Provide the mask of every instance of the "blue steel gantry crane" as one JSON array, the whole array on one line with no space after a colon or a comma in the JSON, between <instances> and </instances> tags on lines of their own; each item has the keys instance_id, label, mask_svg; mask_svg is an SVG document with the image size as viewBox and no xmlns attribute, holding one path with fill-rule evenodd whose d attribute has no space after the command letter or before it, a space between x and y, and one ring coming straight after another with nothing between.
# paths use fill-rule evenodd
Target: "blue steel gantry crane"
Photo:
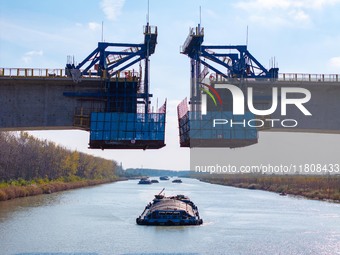
<instances>
[{"instance_id":1,"label":"blue steel gantry crane","mask_svg":"<svg viewBox=\"0 0 340 255\"><path fill-rule=\"evenodd\" d=\"M166 103L155 113L150 113L150 99L153 95L149 93L149 58L155 51L157 40L157 27L150 26L148 22L144 29L144 42L139 44L123 43L115 43L99 42L98 47L81 62L76 66L69 60L66 66L66 74L70 77L77 83L83 79L97 79L97 87L87 91L70 91L64 92L64 96L72 97L76 97L80 104L75 113L75 125L90 131L90 138L89 147L96 149L157 149L164 146L165 130ZM130 70L127 69L131 67L139 63L139 68Z\"/></svg>"},{"instance_id":2,"label":"blue steel gantry crane","mask_svg":"<svg viewBox=\"0 0 340 255\"><path fill-rule=\"evenodd\" d=\"M187 55L190 59L191 74L190 77L190 111L186 99L179 104L177 109L178 113L180 144L181 147L227 147L231 148L248 146L257 143L258 138L256 128L230 127L222 126L219 128L212 128L211 123L211 119L219 119L232 118L236 121L241 118L246 119L252 118L251 112L245 112L244 116L232 116L232 98L224 93L220 93L217 84L229 83L236 84L241 87L244 81L252 79L255 80L261 79L274 80L278 78L278 68L274 67L268 70L249 52L246 45L203 45L204 37L204 28L199 25L195 29L191 28L188 36L181 49L181 53Z\"/></svg>"}]
</instances>

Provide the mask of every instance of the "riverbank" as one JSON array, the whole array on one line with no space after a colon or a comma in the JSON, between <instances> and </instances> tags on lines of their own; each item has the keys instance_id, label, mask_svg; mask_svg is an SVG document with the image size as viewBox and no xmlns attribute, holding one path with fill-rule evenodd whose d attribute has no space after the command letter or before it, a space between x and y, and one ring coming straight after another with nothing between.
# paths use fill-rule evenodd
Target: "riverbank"
<instances>
[{"instance_id":1,"label":"riverbank","mask_svg":"<svg viewBox=\"0 0 340 255\"><path fill-rule=\"evenodd\" d=\"M340 203L340 176L268 176L250 175L246 176L242 175L207 175L198 177L200 181L216 184L236 187L239 188L262 190L278 193L282 195L290 195L301 196L309 199L327 201L338 203Z\"/></svg>"},{"instance_id":2,"label":"riverbank","mask_svg":"<svg viewBox=\"0 0 340 255\"><path fill-rule=\"evenodd\" d=\"M104 179L97 179L91 180L82 179L70 181L64 180L63 179L50 181L41 179L32 181L19 180L6 183L0 183L0 201L4 201L22 197L32 196L44 194L50 194L56 192L74 189L92 186L126 180L126 178L120 178L116 178Z\"/></svg>"}]
</instances>

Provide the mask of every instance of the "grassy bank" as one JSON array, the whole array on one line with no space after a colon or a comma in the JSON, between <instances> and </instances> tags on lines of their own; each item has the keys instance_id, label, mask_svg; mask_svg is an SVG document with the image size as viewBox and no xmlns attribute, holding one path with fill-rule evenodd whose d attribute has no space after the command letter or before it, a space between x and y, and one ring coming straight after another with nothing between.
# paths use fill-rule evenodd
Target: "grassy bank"
<instances>
[{"instance_id":1,"label":"grassy bank","mask_svg":"<svg viewBox=\"0 0 340 255\"><path fill-rule=\"evenodd\" d=\"M77 178L61 178L57 180L40 179L28 181L21 179L13 181L0 183L0 201L4 201L16 198L23 197L39 195L44 194L50 194L56 192L85 187L97 185L107 183L123 180L118 178L105 179L89 180Z\"/></svg>"},{"instance_id":2,"label":"grassy bank","mask_svg":"<svg viewBox=\"0 0 340 255\"><path fill-rule=\"evenodd\" d=\"M252 175L207 175L198 177L199 180L211 183L236 187L240 188L255 189L301 196L311 199L320 200L324 200L336 202L340 202L340 176L274 176Z\"/></svg>"}]
</instances>

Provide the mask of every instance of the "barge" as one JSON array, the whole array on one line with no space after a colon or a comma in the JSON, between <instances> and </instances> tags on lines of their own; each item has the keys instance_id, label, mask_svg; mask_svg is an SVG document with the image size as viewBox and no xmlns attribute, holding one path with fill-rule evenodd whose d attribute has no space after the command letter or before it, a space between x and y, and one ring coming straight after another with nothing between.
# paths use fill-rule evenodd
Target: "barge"
<instances>
[{"instance_id":1,"label":"barge","mask_svg":"<svg viewBox=\"0 0 340 255\"><path fill-rule=\"evenodd\" d=\"M199 225L203 223L203 220L200 218L197 206L186 196L182 195L178 195L174 196L166 197L162 195L163 189L160 193L156 195L152 202L149 203L145 208L142 214L135 220L138 225Z\"/></svg>"},{"instance_id":2,"label":"barge","mask_svg":"<svg viewBox=\"0 0 340 255\"><path fill-rule=\"evenodd\" d=\"M182 183L182 180L180 179L176 179L171 182L173 183Z\"/></svg>"},{"instance_id":3,"label":"barge","mask_svg":"<svg viewBox=\"0 0 340 255\"><path fill-rule=\"evenodd\" d=\"M169 177L167 176L162 176L161 175L160 180L164 180L165 181L169 180Z\"/></svg>"},{"instance_id":4,"label":"barge","mask_svg":"<svg viewBox=\"0 0 340 255\"><path fill-rule=\"evenodd\" d=\"M148 178L141 178L139 182L137 183L140 184L152 184L152 181Z\"/></svg>"}]
</instances>

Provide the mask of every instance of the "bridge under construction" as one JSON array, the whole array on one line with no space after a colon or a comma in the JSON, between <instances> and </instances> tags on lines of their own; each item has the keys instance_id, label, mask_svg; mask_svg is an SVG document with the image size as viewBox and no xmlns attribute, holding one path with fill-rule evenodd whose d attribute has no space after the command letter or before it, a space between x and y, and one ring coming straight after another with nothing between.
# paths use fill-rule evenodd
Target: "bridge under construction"
<instances>
[{"instance_id":1,"label":"bridge under construction","mask_svg":"<svg viewBox=\"0 0 340 255\"><path fill-rule=\"evenodd\" d=\"M77 66L69 56L65 69L0 68L0 131L29 130L54 130L77 129L88 131L90 135L89 148L96 149L158 149L165 146L166 102L153 113L151 106L151 101L149 69L150 56L155 53L158 32L156 27L147 24L143 29L144 39L143 43L113 43L99 42L97 47ZM204 45L204 29L199 25L191 30L181 49L181 53L190 58L190 98L182 101L177 108L179 128L180 147L227 147L232 148L248 146L257 143L259 132L265 131L331 133L340 134L340 74L289 74L279 73L279 68L274 65L267 70L248 50L247 45ZM283 93L288 88L304 88L310 92L312 98L303 105L311 112L313 116L306 116L294 105L287 105L287 112L282 120L283 95L293 99L298 99L299 95ZM242 92L244 102L251 92L252 105L244 105L244 114L235 116L233 112L236 105L233 93L226 92L225 86L234 86ZM265 113L274 108L269 114L254 114L255 111ZM298 125L287 126L293 119ZM274 95L278 101L276 106L273 102Z\"/></svg>"},{"instance_id":2,"label":"bridge under construction","mask_svg":"<svg viewBox=\"0 0 340 255\"><path fill-rule=\"evenodd\" d=\"M246 45L204 45L204 28L199 25L195 28L191 28L187 37L181 49L181 53L190 57L190 100L185 99L177 106L180 143L180 147L226 147L233 148L249 146L258 142L258 131L266 131L297 132L328 133L340 134L340 75L336 74L327 75L323 74L280 74L277 66L273 65L270 69L266 69L248 50ZM241 107L243 112L235 113Z\"/></svg>"},{"instance_id":3,"label":"bridge under construction","mask_svg":"<svg viewBox=\"0 0 340 255\"><path fill-rule=\"evenodd\" d=\"M157 40L157 28L148 24L143 28L144 42L139 44L127 43L113 43L99 42L97 48L76 66L70 56L65 69L13 69L4 68L0 69L0 102L2 106L0 110L0 130L46 130L79 129L89 131L90 135L89 148L98 149L157 149L165 146L165 126L166 102L155 112L151 112L150 105L152 95L149 91L149 58L155 51Z\"/></svg>"}]
</instances>

